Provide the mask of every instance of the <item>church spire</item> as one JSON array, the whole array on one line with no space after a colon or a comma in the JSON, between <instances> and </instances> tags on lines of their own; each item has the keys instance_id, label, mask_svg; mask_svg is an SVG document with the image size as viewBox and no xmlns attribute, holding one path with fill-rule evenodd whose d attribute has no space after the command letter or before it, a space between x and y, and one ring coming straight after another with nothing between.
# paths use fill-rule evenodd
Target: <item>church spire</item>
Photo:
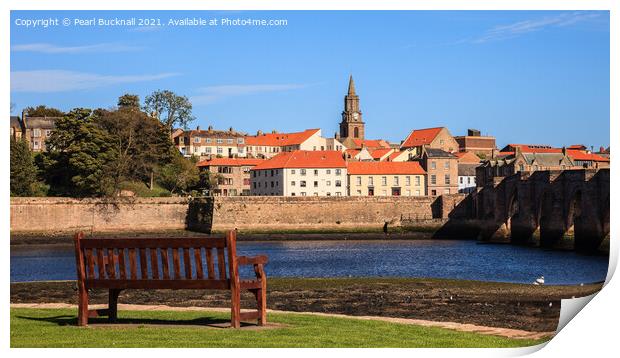
<instances>
[{"instance_id":1,"label":"church spire","mask_svg":"<svg viewBox=\"0 0 620 358\"><path fill-rule=\"evenodd\" d=\"M348 90L348 95L355 95L355 86L354 81L352 75L350 75Z\"/></svg>"}]
</instances>

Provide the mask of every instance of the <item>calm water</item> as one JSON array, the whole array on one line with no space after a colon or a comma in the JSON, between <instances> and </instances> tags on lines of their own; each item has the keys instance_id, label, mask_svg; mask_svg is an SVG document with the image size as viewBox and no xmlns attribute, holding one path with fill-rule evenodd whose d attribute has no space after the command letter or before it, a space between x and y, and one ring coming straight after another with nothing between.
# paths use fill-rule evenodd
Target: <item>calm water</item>
<instances>
[{"instance_id":1,"label":"calm water","mask_svg":"<svg viewBox=\"0 0 620 358\"><path fill-rule=\"evenodd\" d=\"M521 283L530 283L543 274L547 284L574 284L604 281L607 273L608 257L580 255L572 252L548 251L536 248L481 244L471 241L418 240L412 241L318 241L266 242L238 242L238 255L248 255L267 254L270 261L266 267L267 277L426 277ZM49 245L45 246L11 246L11 282L49 280L72 280L76 278L74 252L72 246ZM243 276L249 275L249 271L244 271Z\"/></svg>"}]
</instances>

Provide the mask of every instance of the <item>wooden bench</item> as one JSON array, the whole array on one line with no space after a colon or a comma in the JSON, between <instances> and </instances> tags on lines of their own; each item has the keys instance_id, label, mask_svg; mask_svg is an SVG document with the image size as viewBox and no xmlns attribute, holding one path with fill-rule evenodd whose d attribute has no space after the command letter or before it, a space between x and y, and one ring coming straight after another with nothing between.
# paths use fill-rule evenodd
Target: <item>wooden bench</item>
<instances>
[{"instance_id":1,"label":"wooden bench","mask_svg":"<svg viewBox=\"0 0 620 358\"><path fill-rule=\"evenodd\" d=\"M89 317L107 316L110 321L116 320L118 296L121 291L127 289L210 289L231 291L231 327L240 328L240 321L257 320L259 325L266 325L266 279L264 267L268 260L264 255L249 257L236 255L236 231L229 231L225 237L141 238L85 238L82 232L77 233L74 238L78 284L78 325L87 326ZM109 302L108 309L98 310L88 310L89 296L88 290L94 288L109 289ZM257 302L257 311L240 312L240 290L247 290L253 293ZM239 265L253 265L256 278L249 280L239 280Z\"/></svg>"}]
</instances>

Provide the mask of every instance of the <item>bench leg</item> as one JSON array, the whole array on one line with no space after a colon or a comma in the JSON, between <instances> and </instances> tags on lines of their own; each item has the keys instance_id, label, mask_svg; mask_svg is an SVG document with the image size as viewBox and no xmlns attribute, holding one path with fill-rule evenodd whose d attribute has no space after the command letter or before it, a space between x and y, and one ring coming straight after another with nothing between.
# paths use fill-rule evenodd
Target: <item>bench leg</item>
<instances>
[{"instance_id":1,"label":"bench leg","mask_svg":"<svg viewBox=\"0 0 620 358\"><path fill-rule=\"evenodd\" d=\"M120 289L111 289L110 288L109 293L108 317L109 322L113 322L117 320L117 311L118 297L121 291Z\"/></svg>"},{"instance_id":2,"label":"bench leg","mask_svg":"<svg viewBox=\"0 0 620 358\"><path fill-rule=\"evenodd\" d=\"M88 326L88 318L89 314L88 309L88 304L89 298L88 291L83 285L79 285L78 292L78 326Z\"/></svg>"},{"instance_id":3,"label":"bench leg","mask_svg":"<svg viewBox=\"0 0 620 358\"><path fill-rule=\"evenodd\" d=\"M262 326L266 325L266 290L262 289L252 289L251 291L254 295L256 299L257 303L257 311L259 312L259 316L257 324L260 326Z\"/></svg>"},{"instance_id":4,"label":"bench leg","mask_svg":"<svg viewBox=\"0 0 620 358\"><path fill-rule=\"evenodd\" d=\"M237 288L233 288L231 291L231 327L234 328L240 328L240 290Z\"/></svg>"}]
</instances>

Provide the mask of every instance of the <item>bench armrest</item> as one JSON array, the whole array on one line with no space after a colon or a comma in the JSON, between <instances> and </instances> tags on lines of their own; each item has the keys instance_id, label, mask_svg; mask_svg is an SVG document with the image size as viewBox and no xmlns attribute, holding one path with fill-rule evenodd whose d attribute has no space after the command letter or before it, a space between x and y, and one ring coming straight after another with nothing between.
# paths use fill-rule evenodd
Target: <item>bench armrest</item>
<instances>
[{"instance_id":1,"label":"bench armrest","mask_svg":"<svg viewBox=\"0 0 620 358\"><path fill-rule=\"evenodd\" d=\"M255 265L266 264L268 261L268 257L264 255L260 255L252 257L244 256L239 256L237 257L237 261L239 265Z\"/></svg>"}]
</instances>

